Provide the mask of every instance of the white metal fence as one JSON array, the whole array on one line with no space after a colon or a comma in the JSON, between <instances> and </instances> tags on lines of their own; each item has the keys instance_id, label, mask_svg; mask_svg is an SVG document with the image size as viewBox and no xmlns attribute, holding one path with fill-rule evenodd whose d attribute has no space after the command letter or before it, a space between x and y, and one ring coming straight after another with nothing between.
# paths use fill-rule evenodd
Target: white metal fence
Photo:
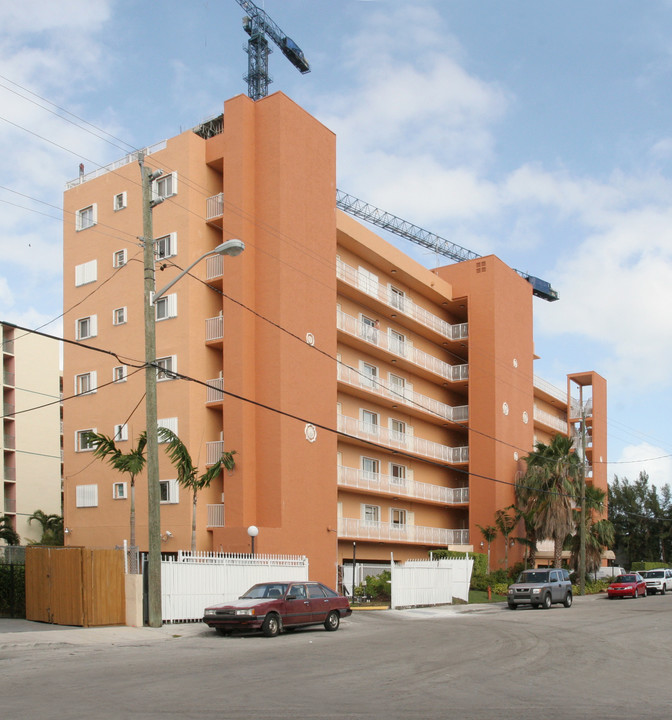
<instances>
[{"instance_id":1,"label":"white metal fence","mask_svg":"<svg viewBox=\"0 0 672 720\"><path fill-rule=\"evenodd\" d=\"M247 555L212 553L192 553L180 552L177 558L162 561L161 575L162 593L162 622L179 622L200 621L207 606L236 599L255 583L271 581L297 581L309 579L309 563L305 556L258 555L253 558Z\"/></svg>"},{"instance_id":2,"label":"white metal fence","mask_svg":"<svg viewBox=\"0 0 672 720\"><path fill-rule=\"evenodd\" d=\"M391 564L391 608L399 608L453 603L455 597L467 602L471 575L474 559L467 559L446 559L435 561L406 561L403 565Z\"/></svg>"}]
</instances>

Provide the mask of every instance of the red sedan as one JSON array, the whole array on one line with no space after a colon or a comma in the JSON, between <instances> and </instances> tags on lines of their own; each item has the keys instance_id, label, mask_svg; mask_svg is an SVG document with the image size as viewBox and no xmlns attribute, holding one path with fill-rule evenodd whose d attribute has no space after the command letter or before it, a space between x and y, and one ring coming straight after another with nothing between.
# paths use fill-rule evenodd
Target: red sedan
<instances>
[{"instance_id":1,"label":"red sedan","mask_svg":"<svg viewBox=\"0 0 672 720\"><path fill-rule=\"evenodd\" d=\"M284 630L305 626L322 624L327 631L336 631L339 627L341 618L348 616L352 613L348 599L320 583L303 581L305 582L278 582L256 584L238 600L205 608L203 622L224 636L236 630L243 631L260 630L268 637L274 637Z\"/></svg>"},{"instance_id":2,"label":"red sedan","mask_svg":"<svg viewBox=\"0 0 672 720\"><path fill-rule=\"evenodd\" d=\"M638 573L629 573L631 574L620 575L616 577L608 587L607 592L610 599L618 597L646 597L647 594L646 583L642 576Z\"/></svg>"}]
</instances>

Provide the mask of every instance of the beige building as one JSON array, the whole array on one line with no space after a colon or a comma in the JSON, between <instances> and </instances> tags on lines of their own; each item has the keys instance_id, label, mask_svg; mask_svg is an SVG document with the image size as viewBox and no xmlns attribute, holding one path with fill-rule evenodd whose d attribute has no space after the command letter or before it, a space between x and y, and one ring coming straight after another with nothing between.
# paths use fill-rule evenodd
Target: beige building
<instances>
[{"instance_id":1,"label":"beige building","mask_svg":"<svg viewBox=\"0 0 672 720\"><path fill-rule=\"evenodd\" d=\"M47 514L61 514L62 460L59 343L55 340L17 329L8 324L0 323L0 338L2 345L3 373L2 377L3 407L2 461L3 491L0 501L0 514L11 518L23 544L41 538L41 528L38 522L28 523L28 518L38 509Z\"/></svg>"}]
</instances>

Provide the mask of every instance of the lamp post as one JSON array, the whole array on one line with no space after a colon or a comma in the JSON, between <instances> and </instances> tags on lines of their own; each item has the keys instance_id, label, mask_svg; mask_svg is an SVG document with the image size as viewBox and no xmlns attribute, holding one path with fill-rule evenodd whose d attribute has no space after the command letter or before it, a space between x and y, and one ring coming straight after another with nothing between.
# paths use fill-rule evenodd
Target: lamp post
<instances>
[{"instance_id":1,"label":"lamp post","mask_svg":"<svg viewBox=\"0 0 672 720\"><path fill-rule=\"evenodd\" d=\"M255 555L255 537L259 534L259 530L256 526L252 525L247 528L247 532L251 539L251 554L253 558Z\"/></svg>"},{"instance_id":2,"label":"lamp post","mask_svg":"<svg viewBox=\"0 0 672 720\"><path fill-rule=\"evenodd\" d=\"M158 442L156 344L156 322L154 302L205 257L215 254L237 256L245 249L242 241L235 239L222 243L212 250L203 254L157 293L155 293L154 246L152 218L152 208L162 199L152 200L151 182L162 174L162 170L150 171L144 164L144 154L140 153L138 159L142 177L144 264L144 308L145 342L146 441L148 489L148 623L150 627L162 627L161 596L161 550Z\"/></svg>"}]
</instances>

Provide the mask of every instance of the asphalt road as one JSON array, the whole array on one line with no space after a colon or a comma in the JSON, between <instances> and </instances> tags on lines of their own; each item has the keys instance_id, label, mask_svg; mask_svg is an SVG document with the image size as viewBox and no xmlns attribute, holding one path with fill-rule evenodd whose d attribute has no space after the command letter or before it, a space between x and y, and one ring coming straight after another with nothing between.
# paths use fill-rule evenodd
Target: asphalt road
<instances>
[{"instance_id":1,"label":"asphalt road","mask_svg":"<svg viewBox=\"0 0 672 720\"><path fill-rule=\"evenodd\" d=\"M337 718L419 718L548 720L578 718L663 718L672 708L672 596L609 601L603 596L578 598L570 610L558 605L547 611L521 608L512 612L502 605L447 609L355 613L335 634L312 628L270 639L259 636L223 638L202 626L173 626L156 631L81 630L0 634L0 706L3 718L115 719L266 718L282 719Z\"/></svg>"}]
</instances>

